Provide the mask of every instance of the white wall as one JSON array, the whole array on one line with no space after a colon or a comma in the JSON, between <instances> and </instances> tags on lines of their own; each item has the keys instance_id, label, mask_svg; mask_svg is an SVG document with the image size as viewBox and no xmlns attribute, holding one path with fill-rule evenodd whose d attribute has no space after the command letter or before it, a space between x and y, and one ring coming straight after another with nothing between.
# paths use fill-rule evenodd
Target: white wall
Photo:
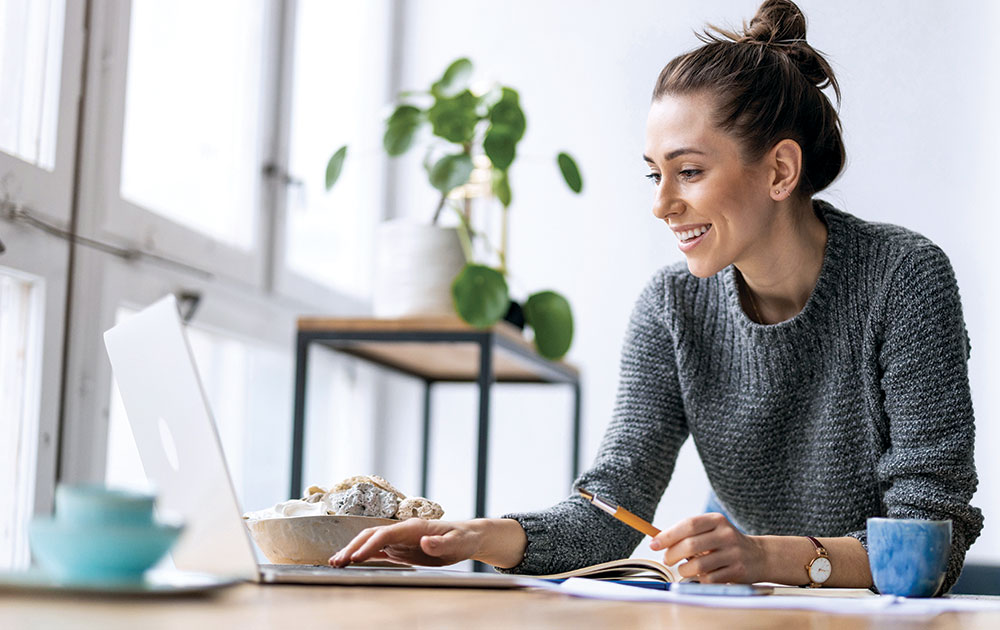
<instances>
[{"instance_id":1,"label":"white wall","mask_svg":"<svg viewBox=\"0 0 1000 630\"><path fill-rule=\"evenodd\" d=\"M620 344L634 298L655 268L681 258L672 237L650 214L651 192L641 157L645 116L654 80L668 59L699 44L692 33L706 22L737 24L753 15L757 0L718 0L698 3L652 0L617 3L575 3L516 0L504 2L413 0L401 4L406 12L401 74L403 88L425 88L456 56L471 56L482 74L518 88L529 126L511 177L515 197L511 222L511 269L525 291L553 287L569 296L576 316L577 336L569 358L584 371L584 464L592 459L612 409ZM994 419L1000 412L1000 394L993 385L1000 370L1000 333L990 324L1000 319L1000 304L991 268L998 227L992 188L1000 163L994 150L1000 131L996 115L1000 47L990 29L1000 15L1000 5L989 2L938 3L897 0L889 2L801 0L800 4L809 19L809 41L831 58L845 95L842 111L849 161L845 174L822 196L862 218L897 223L924 233L945 248L956 268L973 348L970 365L978 434L977 458L982 482L974 502L987 512L987 528L969 557L1000 562L1000 465L989 447L1000 442ZM566 442L569 397L559 393L515 393L498 396L495 418L491 513L543 506L562 497L569 487L565 461L545 454ZM469 392L440 391L435 400L439 413L432 487L456 518L472 515L475 400ZM689 442L656 518L661 527L702 509L708 486ZM394 192L396 213L430 217L436 200L414 155L400 166ZM585 195L576 198L564 188L554 163L555 152L566 149L575 155L585 176ZM416 488L416 442L409 453L396 452L385 473ZM396 414L386 432L407 432L419 418Z\"/></svg>"}]
</instances>

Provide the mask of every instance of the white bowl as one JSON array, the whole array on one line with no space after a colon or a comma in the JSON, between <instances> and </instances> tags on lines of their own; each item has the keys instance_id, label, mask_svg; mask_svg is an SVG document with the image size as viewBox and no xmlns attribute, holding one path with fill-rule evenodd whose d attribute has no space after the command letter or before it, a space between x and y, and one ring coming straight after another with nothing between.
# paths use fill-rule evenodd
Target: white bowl
<instances>
[{"instance_id":1,"label":"white bowl","mask_svg":"<svg viewBox=\"0 0 1000 630\"><path fill-rule=\"evenodd\" d=\"M276 564L326 565L329 558L345 546L359 533L366 528L393 524L401 522L393 519L343 515L324 515L320 516L299 516L257 519L246 519L246 523L255 541L270 562Z\"/></svg>"}]
</instances>

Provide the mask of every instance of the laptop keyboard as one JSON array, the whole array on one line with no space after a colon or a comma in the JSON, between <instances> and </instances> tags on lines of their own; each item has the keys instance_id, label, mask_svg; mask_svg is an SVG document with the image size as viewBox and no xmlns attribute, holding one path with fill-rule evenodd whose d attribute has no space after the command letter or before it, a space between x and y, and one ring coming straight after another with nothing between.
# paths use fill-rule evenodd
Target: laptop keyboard
<instances>
[{"instance_id":1,"label":"laptop keyboard","mask_svg":"<svg viewBox=\"0 0 1000 630\"><path fill-rule=\"evenodd\" d=\"M337 568L326 565L299 565L277 564L260 564L261 572L268 572L288 576L313 576L347 574L360 577L383 575L387 572L400 573L413 573L416 569L407 566L393 567L381 566L377 568L352 567L346 568Z\"/></svg>"}]
</instances>

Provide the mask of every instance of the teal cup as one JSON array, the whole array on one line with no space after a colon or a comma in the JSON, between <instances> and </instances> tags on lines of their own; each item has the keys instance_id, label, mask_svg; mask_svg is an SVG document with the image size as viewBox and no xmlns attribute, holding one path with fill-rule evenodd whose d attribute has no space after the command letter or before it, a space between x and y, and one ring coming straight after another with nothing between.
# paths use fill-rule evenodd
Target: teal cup
<instances>
[{"instance_id":1,"label":"teal cup","mask_svg":"<svg viewBox=\"0 0 1000 630\"><path fill-rule=\"evenodd\" d=\"M942 584L947 570L951 546L952 524L950 520L939 521L912 519L869 518L867 522L867 534L869 562L875 585L881 593L909 597L930 597L936 595Z\"/></svg>"},{"instance_id":2,"label":"teal cup","mask_svg":"<svg viewBox=\"0 0 1000 630\"><path fill-rule=\"evenodd\" d=\"M29 526L30 544L35 561L53 578L66 583L140 582L145 571L157 563L167 552L181 533L182 526L155 522L153 517L154 495L110 488L100 485L60 485L56 491L56 510L54 518L35 518Z\"/></svg>"}]
</instances>

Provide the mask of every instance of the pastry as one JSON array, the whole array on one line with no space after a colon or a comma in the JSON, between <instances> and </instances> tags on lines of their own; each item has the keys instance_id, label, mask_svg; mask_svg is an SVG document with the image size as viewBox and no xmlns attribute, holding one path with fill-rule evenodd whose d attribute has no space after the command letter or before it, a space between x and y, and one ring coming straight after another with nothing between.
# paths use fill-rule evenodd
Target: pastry
<instances>
[{"instance_id":1,"label":"pastry","mask_svg":"<svg viewBox=\"0 0 1000 630\"><path fill-rule=\"evenodd\" d=\"M400 503L394 517L403 520L414 517L432 520L441 518L444 513L443 509L439 504L422 497L411 497L404 500Z\"/></svg>"},{"instance_id":2,"label":"pastry","mask_svg":"<svg viewBox=\"0 0 1000 630\"><path fill-rule=\"evenodd\" d=\"M380 476L376 475L360 475L347 478L332 487L328 492L340 492L349 490L356 485L360 483L368 483L394 494L400 500L406 499L406 495L394 487L386 480Z\"/></svg>"},{"instance_id":3,"label":"pastry","mask_svg":"<svg viewBox=\"0 0 1000 630\"><path fill-rule=\"evenodd\" d=\"M329 502L334 514L387 518L391 518L396 514L399 504L399 498L393 493L366 481L356 484L343 493L335 493L337 498Z\"/></svg>"}]
</instances>

